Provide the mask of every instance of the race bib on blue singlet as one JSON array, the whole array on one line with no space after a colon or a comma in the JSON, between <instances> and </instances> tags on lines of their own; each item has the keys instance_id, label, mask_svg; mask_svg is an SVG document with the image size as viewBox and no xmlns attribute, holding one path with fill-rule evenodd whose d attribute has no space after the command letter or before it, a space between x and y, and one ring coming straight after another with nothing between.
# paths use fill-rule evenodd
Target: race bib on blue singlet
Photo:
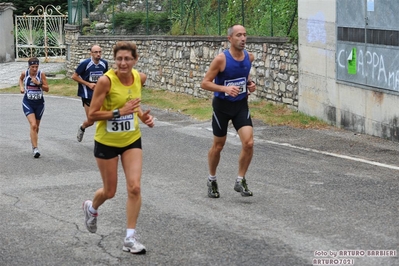
<instances>
[{"instance_id":1,"label":"race bib on blue singlet","mask_svg":"<svg viewBox=\"0 0 399 266\"><path fill-rule=\"evenodd\" d=\"M110 120L107 120L107 131L110 132L125 132L134 131L135 129L135 119L133 114L129 114L131 115L122 116L118 118L114 118Z\"/></svg>"},{"instance_id":2,"label":"race bib on blue singlet","mask_svg":"<svg viewBox=\"0 0 399 266\"><path fill-rule=\"evenodd\" d=\"M26 93L27 98L30 100L41 100L43 98L43 94L41 90L30 90L28 89Z\"/></svg>"},{"instance_id":3,"label":"race bib on blue singlet","mask_svg":"<svg viewBox=\"0 0 399 266\"><path fill-rule=\"evenodd\" d=\"M95 83L97 82L99 78L103 75L103 72L101 71L92 71L91 73L90 71L89 81Z\"/></svg>"},{"instance_id":4,"label":"race bib on blue singlet","mask_svg":"<svg viewBox=\"0 0 399 266\"><path fill-rule=\"evenodd\" d=\"M225 80L224 83L225 86L238 86L239 88L239 94L246 93L247 93L247 83L246 78L242 77L243 78L239 78L230 80ZM229 96L229 94L225 93L225 96Z\"/></svg>"}]
</instances>

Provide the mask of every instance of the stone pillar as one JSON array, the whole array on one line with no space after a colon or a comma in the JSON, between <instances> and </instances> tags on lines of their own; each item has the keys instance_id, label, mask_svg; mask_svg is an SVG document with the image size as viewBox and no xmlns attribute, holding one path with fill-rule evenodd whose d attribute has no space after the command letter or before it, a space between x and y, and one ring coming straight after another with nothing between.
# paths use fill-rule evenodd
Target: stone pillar
<instances>
[{"instance_id":1,"label":"stone pillar","mask_svg":"<svg viewBox=\"0 0 399 266\"><path fill-rule=\"evenodd\" d=\"M11 62L15 61L15 57L14 54L15 50L14 39L13 13L16 9L12 3L0 3L0 26L1 24L0 31L0 63Z\"/></svg>"},{"instance_id":2,"label":"stone pillar","mask_svg":"<svg viewBox=\"0 0 399 266\"><path fill-rule=\"evenodd\" d=\"M80 26L77 25L65 24L65 43L67 47L66 52L67 65L66 66L67 71L66 75L69 77L72 75L74 70L79 62L75 62L76 55L77 51L81 51L78 45L78 39L80 35Z\"/></svg>"}]
</instances>

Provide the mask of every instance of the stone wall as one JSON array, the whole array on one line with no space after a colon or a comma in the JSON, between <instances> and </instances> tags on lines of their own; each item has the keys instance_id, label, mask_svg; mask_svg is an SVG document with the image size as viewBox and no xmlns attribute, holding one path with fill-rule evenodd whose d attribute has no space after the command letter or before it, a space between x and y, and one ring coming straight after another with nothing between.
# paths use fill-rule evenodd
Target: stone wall
<instances>
[{"instance_id":1,"label":"stone wall","mask_svg":"<svg viewBox=\"0 0 399 266\"><path fill-rule=\"evenodd\" d=\"M117 41L124 40L136 42L140 58L135 68L147 74L146 86L151 88L167 90L199 97L209 98L213 94L200 88L200 84L213 58L229 46L226 36L145 36L141 35L133 36L81 36L78 28L73 25L66 25L66 43L68 47L67 59L67 75L71 76L80 60L89 56L88 48L95 44L101 45L103 52L103 58L109 61L110 65L114 64L112 50L113 46ZM247 37L247 50L253 53L255 57L251 71L251 78L257 83L257 91L250 96L250 100L264 99L277 103L282 103L294 109L298 108L298 46L288 42L287 38L265 37Z\"/></svg>"}]
</instances>

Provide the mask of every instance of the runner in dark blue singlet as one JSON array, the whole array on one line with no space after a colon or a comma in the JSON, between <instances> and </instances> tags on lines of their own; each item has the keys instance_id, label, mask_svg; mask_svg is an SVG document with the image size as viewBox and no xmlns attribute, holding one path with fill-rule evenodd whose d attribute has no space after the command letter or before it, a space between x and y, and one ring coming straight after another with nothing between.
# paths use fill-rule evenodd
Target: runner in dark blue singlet
<instances>
[{"instance_id":1,"label":"runner in dark blue singlet","mask_svg":"<svg viewBox=\"0 0 399 266\"><path fill-rule=\"evenodd\" d=\"M40 154L38 147L38 135L40 122L45 108L45 103L43 95L43 91L48 92L49 88L45 74L39 70L39 58L30 58L28 61L29 68L21 73L19 81L20 92L24 94L22 105L24 113L27 118L30 125L30 137L32 146L32 150L34 158L39 158Z\"/></svg>"},{"instance_id":2,"label":"runner in dark blue singlet","mask_svg":"<svg viewBox=\"0 0 399 266\"><path fill-rule=\"evenodd\" d=\"M248 188L245 176L253 156L253 127L248 104L248 94L256 90L256 85L249 78L252 62L254 58L253 54L245 50L247 36L245 28L240 25L235 25L228 29L228 40L230 43L230 48L216 56L212 62L201 84L201 88L214 92L212 125L214 137L213 144L208 153L209 175L207 183L208 189L208 196L212 198L220 198L216 176L216 171L220 160L221 152L225 144L227 136L228 123L231 120L241 140L242 146L238 162L238 175L234 186L234 190L241 193L242 196L253 196L253 194Z\"/></svg>"},{"instance_id":3,"label":"runner in dark blue singlet","mask_svg":"<svg viewBox=\"0 0 399 266\"><path fill-rule=\"evenodd\" d=\"M85 110L86 115L86 119L78 128L77 139L80 143L82 140L84 135L85 129L93 125L95 123L88 118L88 113L92 97L97 81L104 73L108 71L108 62L101 58L102 51L99 45L93 45L90 50L91 57L80 62L73 75L72 74L72 79L78 82L78 91L77 95L82 98L82 104Z\"/></svg>"}]
</instances>

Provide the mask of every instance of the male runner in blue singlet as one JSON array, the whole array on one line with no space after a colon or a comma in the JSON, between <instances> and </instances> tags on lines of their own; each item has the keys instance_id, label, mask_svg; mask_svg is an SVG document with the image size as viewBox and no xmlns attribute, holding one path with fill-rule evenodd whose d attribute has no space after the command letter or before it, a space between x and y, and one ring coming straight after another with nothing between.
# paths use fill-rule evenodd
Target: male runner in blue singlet
<instances>
[{"instance_id":1,"label":"male runner in blue singlet","mask_svg":"<svg viewBox=\"0 0 399 266\"><path fill-rule=\"evenodd\" d=\"M231 120L240 138L242 145L238 163L238 176L234 186L234 190L241 193L242 196L252 196L253 194L248 188L245 176L253 156L253 127L248 106L248 94L255 91L256 87L255 83L249 80L249 76L252 62L254 58L253 54L245 50L247 36L245 28L240 25L235 25L228 29L228 40L230 43L230 48L221 53L214 58L201 84L201 88L214 92L212 125L214 137L213 144L208 153L209 175L207 183L208 189L208 196L212 198L219 198L220 196L216 179L216 172L220 159L220 155L226 141L228 125L229 121Z\"/></svg>"},{"instance_id":2,"label":"male runner in blue singlet","mask_svg":"<svg viewBox=\"0 0 399 266\"><path fill-rule=\"evenodd\" d=\"M77 95L81 97L83 106L85 110L86 116L86 120L79 126L77 134L77 140L81 143L86 128L91 126L95 123L88 119L88 112L94 89L98 79L106 72L108 71L108 62L101 58L102 51L99 45L95 45L90 48L91 57L82 61L78 66L72 76L72 79L78 82L78 93Z\"/></svg>"}]
</instances>

